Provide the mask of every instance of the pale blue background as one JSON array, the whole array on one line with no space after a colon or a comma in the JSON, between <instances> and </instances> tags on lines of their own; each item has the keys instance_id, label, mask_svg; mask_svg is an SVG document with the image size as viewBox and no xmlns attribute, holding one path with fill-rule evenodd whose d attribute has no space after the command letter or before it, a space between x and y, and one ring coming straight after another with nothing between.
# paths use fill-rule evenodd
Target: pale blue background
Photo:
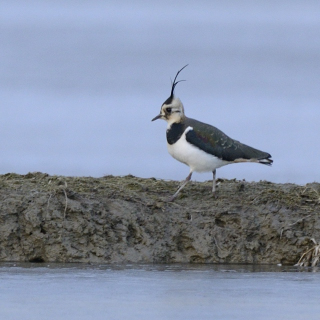
<instances>
[{"instance_id":1,"label":"pale blue background","mask_svg":"<svg viewBox=\"0 0 320 320\"><path fill-rule=\"evenodd\" d=\"M55 174L84 176L121 175L131 174L139 176L182 180L188 175L188 168L171 158L166 149L165 133L166 125L164 121L150 122L158 114L162 103L170 94L170 80L183 65L190 64L182 73L180 78L188 80L177 85L176 93L183 102L188 116L215 125L233 138L273 154L274 167L251 164L231 165L218 170L217 176L258 181L264 179L276 182L293 182L302 184L320 180L319 160L320 78L320 1L235 1L97 1L36 1L2 0L0 4L0 153L0 173L39 171ZM211 174L194 174L196 180L211 179Z\"/></svg>"}]
</instances>

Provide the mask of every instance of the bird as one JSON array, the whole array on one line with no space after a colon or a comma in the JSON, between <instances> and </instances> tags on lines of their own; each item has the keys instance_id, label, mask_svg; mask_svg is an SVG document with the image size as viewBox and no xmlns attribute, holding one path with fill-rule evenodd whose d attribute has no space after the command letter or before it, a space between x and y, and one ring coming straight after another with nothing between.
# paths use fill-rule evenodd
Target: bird
<instances>
[{"instance_id":1,"label":"bird","mask_svg":"<svg viewBox=\"0 0 320 320\"><path fill-rule=\"evenodd\" d=\"M176 81L178 76L182 70L189 65L186 65L178 71L172 83L170 95L161 106L160 113L150 121L162 119L167 122L166 136L168 152L175 159L189 166L190 170L189 175L181 183L178 189L168 201L173 201L191 179L193 172L212 172L213 176L212 194L216 197L216 169L229 164L246 162L259 163L271 166L273 162L269 153L256 149L231 138L214 126L186 117L183 104L180 99L176 97L174 93L176 85L183 80Z\"/></svg>"}]
</instances>

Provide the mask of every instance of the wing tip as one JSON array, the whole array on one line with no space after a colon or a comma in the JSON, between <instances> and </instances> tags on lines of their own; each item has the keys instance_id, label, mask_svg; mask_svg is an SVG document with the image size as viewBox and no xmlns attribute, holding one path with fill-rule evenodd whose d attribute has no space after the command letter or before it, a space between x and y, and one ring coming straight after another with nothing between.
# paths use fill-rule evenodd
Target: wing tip
<instances>
[{"instance_id":1,"label":"wing tip","mask_svg":"<svg viewBox=\"0 0 320 320\"><path fill-rule=\"evenodd\" d=\"M271 155L268 155L267 157L260 159L258 159L259 163L271 166L273 162L272 158L271 160Z\"/></svg>"}]
</instances>

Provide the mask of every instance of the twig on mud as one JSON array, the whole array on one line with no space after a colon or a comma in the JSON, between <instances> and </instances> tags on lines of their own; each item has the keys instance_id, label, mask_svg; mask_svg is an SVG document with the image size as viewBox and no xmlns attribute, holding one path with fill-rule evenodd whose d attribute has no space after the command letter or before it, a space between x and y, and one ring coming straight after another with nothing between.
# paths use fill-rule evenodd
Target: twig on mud
<instances>
[{"instance_id":1,"label":"twig on mud","mask_svg":"<svg viewBox=\"0 0 320 320\"><path fill-rule=\"evenodd\" d=\"M312 216L311 215L311 214L307 216L299 219L295 222L291 224L288 225L288 227L290 227L298 223L303 221L305 219Z\"/></svg>"},{"instance_id":2,"label":"twig on mud","mask_svg":"<svg viewBox=\"0 0 320 320\"><path fill-rule=\"evenodd\" d=\"M65 196L65 204L64 215L64 219L65 221L66 214L68 203L68 199L66 191L67 185L67 182L65 182L65 186L66 188L62 188L63 191Z\"/></svg>"},{"instance_id":3,"label":"twig on mud","mask_svg":"<svg viewBox=\"0 0 320 320\"><path fill-rule=\"evenodd\" d=\"M218 244L217 240L216 239L214 235L213 238L217 247L221 252L222 250Z\"/></svg>"},{"instance_id":4,"label":"twig on mud","mask_svg":"<svg viewBox=\"0 0 320 320\"><path fill-rule=\"evenodd\" d=\"M50 202L51 196L52 198L52 193L50 193L47 203L47 217L48 215Z\"/></svg>"},{"instance_id":5,"label":"twig on mud","mask_svg":"<svg viewBox=\"0 0 320 320\"><path fill-rule=\"evenodd\" d=\"M63 220L63 225L65 224L66 212L67 212L68 200L66 189L67 189L67 183L65 180L65 188L61 187L62 191L63 190L65 197L65 206ZM61 240L65 229L63 228L62 227L61 232L59 238Z\"/></svg>"},{"instance_id":6,"label":"twig on mud","mask_svg":"<svg viewBox=\"0 0 320 320\"><path fill-rule=\"evenodd\" d=\"M316 196L316 199L306 200L305 201L309 202L313 202L313 200L316 204L320 204L320 196L319 192L312 187L307 187L301 192L301 196L302 194L303 196L308 189L314 192Z\"/></svg>"},{"instance_id":7,"label":"twig on mud","mask_svg":"<svg viewBox=\"0 0 320 320\"><path fill-rule=\"evenodd\" d=\"M309 240L312 240L315 245L310 249L303 253L297 264L294 265L296 266L300 266L300 267L312 265L310 266L315 267L318 263L320 259L320 244L319 244L315 241L316 240L312 238Z\"/></svg>"},{"instance_id":8,"label":"twig on mud","mask_svg":"<svg viewBox=\"0 0 320 320\"><path fill-rule=\"evenodd\" d=\"M49 196L47 203L47 213L48 213L50 202L50 200L54 194L55 196L57 192L57 189L62 190L64 194L65 198L65 205L63 217L65 221L65 219L68 205L68 198L66 190L67 188L67 183L66 181L64 182L65 186L64 187L60 186L57 187L59 188L52 190L54 191L50 193Z\"/></svg>"}]
</instances>

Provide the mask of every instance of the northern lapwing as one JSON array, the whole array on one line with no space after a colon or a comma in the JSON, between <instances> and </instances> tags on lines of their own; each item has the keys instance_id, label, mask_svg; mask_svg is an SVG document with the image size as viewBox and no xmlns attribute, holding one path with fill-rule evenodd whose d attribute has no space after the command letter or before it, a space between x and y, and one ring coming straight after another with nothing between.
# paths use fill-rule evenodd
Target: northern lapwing
<instances>
[{"instance_id":1,"label":"northern lapwing","mask_svg":"<svg viewBox=\"0 0 320 320\"><path fill-rule=\"evenodd\" d=\"M159 119L167 120L167 127L166 134L168 150L172 157L190 167L190 172L186 179L182 182L178 189L170 199L170 201L176 198L179 193L190 180L193 172L213 172L213 184L212 191L215 195L216 187L216 169L226 165L234 163L249 162L271 165L273 161L270 154L251 147L232 139L214 126L189 118L185 116L184 107L180 99L174 96L174 91L177 84L184 80L176 81L179 74L187 65L178 71L173 81L169 98L162 104L159 115L152 119L152 121Z\"/></svg>"}]
</instances>

